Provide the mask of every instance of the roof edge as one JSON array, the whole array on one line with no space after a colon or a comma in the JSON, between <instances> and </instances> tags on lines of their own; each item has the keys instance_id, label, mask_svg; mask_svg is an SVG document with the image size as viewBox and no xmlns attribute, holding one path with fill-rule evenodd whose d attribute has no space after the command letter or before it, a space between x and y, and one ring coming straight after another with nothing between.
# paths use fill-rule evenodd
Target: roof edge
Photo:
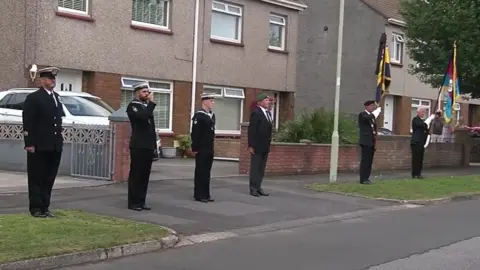
<instances>
[{"instance_id":1,"label":"roof edge","mask_svg":"<svg viewBox=\"0 0 480 270\"><path fill-rule=\"evenodd\" d=\"M390 24L402 27L406 27L407 25L407 23L401 20L396 19L392 18L388 18L387 20Z\"/></svg>"},{"instance_id":2,"label":"roof edge","mask_svg":"<svg viewBox=\"0 0 480 270\"><path fill-rule=\"evenodd\" d=\"M299 11L303 11L308 7L305 4L292 1L288 0L260 0L260 1L268 3L275 5L284 7L295 10Z\"/></svg>"}]
</instances>

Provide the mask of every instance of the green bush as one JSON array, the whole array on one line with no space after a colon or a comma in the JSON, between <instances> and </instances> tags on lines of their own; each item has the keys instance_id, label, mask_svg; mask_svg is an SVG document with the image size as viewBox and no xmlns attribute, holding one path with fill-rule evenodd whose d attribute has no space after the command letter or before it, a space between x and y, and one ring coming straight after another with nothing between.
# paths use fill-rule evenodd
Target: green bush
<instances>
[{"instance_id":1,"label":"green bush","mask_svg":"<svg viewBox=\"0 0 480 270\"><path fill-rule=\"evenodd\" d=\"M279 130L274 136L274 140L280 142L292 142L297 143L304 138L315 143L330 144L333 130L334 113L323 109L316 109L303 111L296 119L283 123ZM339 130L340 144L354 144L358 143L358 131L356 118L351 115L345 114L339 114Z\"/></svg>"},{"instance_id":2,"label":"green bush","mask_svg":"<svg viewBox=\"0 0 480 270\"><path fill-rule=\"evenodd\" d=\"M182 150L186 150L191 148L191 145L192 141L190 135L186 134L182 135L177 136L178 144L178 149Z\"/></svg>"}]
</instances>

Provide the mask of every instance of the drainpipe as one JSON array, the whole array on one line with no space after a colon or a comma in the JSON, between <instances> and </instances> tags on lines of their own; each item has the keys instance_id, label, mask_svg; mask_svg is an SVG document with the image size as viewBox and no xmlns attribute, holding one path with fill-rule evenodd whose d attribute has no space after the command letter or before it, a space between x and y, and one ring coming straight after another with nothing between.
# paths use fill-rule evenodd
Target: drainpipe
<instances>
[{"instance_id":1,"label":"drainpipe","mask_svg":"<svg viewBox=\"0 0 480 270\"><path fill-rule=\"evenodd\" d=\"M192 129L193 124L191 120L195 112L196 94L197 72L198 47L198 39L199 17L199 11L200 5L199 0L195 0L195 10L194 29L193 52L192 75L192 79L191 102L191 107L190 120L189 118L190 124L190 132Z\"/></svg>"}]
</instances>

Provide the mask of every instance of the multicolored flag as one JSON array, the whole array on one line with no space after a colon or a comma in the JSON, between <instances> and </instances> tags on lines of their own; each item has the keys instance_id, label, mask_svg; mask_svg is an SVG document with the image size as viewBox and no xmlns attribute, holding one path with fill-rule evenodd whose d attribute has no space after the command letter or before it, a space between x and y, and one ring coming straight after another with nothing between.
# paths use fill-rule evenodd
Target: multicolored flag
<instances>
[{"instance_id":1,"label":"multicolored flag","mask_svg":"<svg viewBox=\"0 0 480 270\"><path fill-rule=\"evenodd\" d=\"M388 45L386 45L386 35L384 32L381 36L379 44L375 74L377 77L376 102L378 104L385 93L388 92L391 83L390 60L390 56L389 52Z\"/></svg>"},{"instance_id":2,"label":"multicolored flag","mask_svg":"<svg viewBox=\"0 0 480 270\"><path fill-rule=\"evenodd\" d=\"M459 82L456 63L457 46L455 41L453 45L453 50L446 70L444 76L442 87L442 94L445 100L444 118L446 123L450 123L455 112L455 108L456 104L460 97L460 91Z\"/></svg>"}]
</instances>

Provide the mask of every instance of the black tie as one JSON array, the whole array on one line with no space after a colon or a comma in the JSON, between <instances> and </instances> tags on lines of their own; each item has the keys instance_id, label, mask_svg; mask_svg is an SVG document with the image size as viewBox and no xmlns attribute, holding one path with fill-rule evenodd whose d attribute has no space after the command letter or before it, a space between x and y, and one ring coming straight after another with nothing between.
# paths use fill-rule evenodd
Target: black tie
<instances>
[{"instance_id":1,"label":"black tie","mask_svg":"<svg viewBox=\"0 0 480 270\"><path fill-rule=\"evenodd\" d=\"M272 116L270 112L270 111L267 110L266 112L267 112L269 122L272 122Z\"/></svg>"}]
</instances>

